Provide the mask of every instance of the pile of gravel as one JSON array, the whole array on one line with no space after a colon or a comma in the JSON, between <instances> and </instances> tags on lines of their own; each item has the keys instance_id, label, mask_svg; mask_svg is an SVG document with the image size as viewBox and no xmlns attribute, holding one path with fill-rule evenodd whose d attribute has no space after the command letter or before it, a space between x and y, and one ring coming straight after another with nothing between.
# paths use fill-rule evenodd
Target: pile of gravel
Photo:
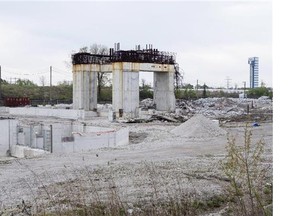
<instances>
[{"instance_id":1,"label":"pile of gravel","mask_svg":"<svg viewBox=\"0 0 288 216\"><path fill-rule=\"evenodd\" d=\"M220 128L218 122L215 122L207 118L201 114L197 114L182 124L171 130L172 133L178 136L184 137L199 138L210 138L227 135L227 133L224 129Z\"/></svg>"}]
</instances>

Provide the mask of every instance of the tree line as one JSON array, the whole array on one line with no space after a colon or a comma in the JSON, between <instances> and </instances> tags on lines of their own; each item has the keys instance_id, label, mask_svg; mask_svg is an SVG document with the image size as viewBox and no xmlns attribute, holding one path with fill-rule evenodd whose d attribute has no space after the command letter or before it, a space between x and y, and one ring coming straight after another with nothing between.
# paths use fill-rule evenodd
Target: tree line
<instances>
[{"instance_id":1,"label":"tree line","mask_svg":"<svg viewBox=\"0 0 288 216\"><path fill-rule=\"evenodd\" d=\"M9 97L28 97L31 101L35 101L39 104L58 103L72 103L73 97L73 83L66 81L61 82L54 86L39 86L30 80L24 79L18 79L15 83L11 84L4 80L1 80L1 95L2 99ZM210 91L210 89L207 85L203 85L201 89L196 89L190 84L184 84L179 88L175 90L175 95L176 99L184 99L188 100L193 99L209 97L232 97L236 98L239 97L239 93L233 92L235 93L224 92L223 90L217 91ZM248 98L258 98L262 96L267 96L272 99L273 97L273 89L262 86L257 88L251 89L246 89L246 94ZM101 85L101 90L100 95L98 91L98 99L99 103L112 103L112 84L106 85ZM139 88L139 99L142 100L146 98L153 98L153 87L146 83L145 79L142 79Z\"/></svg>"},{"instance_id":2,"label":"tree line","mask_svg":"<svg viewBox=\"0 0 288 216\"><path fill-rule=\"evenodd\" d=\"M12 84L4 80L0 80L0 100L9 97L27 97L33 101L37 101L38 104L55 103L61 102L72 103L73 97L73 86L71 82L65 81L59 83L53 86L44 86L44 80L42 80L42 86L39 86L32 81L27 79L18 79ZM194 86L188 83L187 84L183 84L175 86L175 95L176 99L193 99L209 97L239 97L239 93L234 93L224 92L223 90L217 91L209 91L210 87L205 84ZM97 97L99 102L106 103L112 102L112 89L111 78L108 73L97 73ZM263 96L267 96L273 99L273 90L262 85L261 87L252 89L247 89L246 92L247 97L256 98ZM81 47L78 52L89 52L93 54L101 54L103 55L108 54L108 47L95 43L89 46ZM153 88L142 78L139 88L139 94L140 100L147 98L153 98ZM71 60L68 64L70 68L72 65Z\"/></svg>"}]
</instances>

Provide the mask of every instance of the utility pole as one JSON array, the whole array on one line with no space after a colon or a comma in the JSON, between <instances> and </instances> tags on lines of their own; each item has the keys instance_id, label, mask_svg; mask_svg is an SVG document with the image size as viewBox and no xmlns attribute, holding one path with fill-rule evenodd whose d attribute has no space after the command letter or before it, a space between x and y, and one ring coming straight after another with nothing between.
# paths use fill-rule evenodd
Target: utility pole
<instances>
[{"instance_id":1,"label":"utility pole","mask_svg":"<svg viewBox=\"0 0 288 216\"><path fill-rule=\"evenodd\" d=\"M198 79L197 78L196 89L196 96L198 99L198 87L199 87L198 83Z\"/></svg>"},{"instance_id":2,"label":"utility pole","mask_svg":"<svg viewBox=\"0 0 288 216\"><path fill-rule=\"evenodd\" d=\"M246 98L246 81L243 81L244 87L244 98Z\"/></svg>"},{"instance_id":3,"label":"utility pole","mask_svg":"<svg viewBox=\"0 0 288 216\"><path fill-rule=\"evenodd\" d=\"M52 66L50 66L50 104L52 101Z\"/></svg>"},{"instance_id":4,"label":"utility pole","mask_svg":"<svg viewBox=\"0 0 288 216\"><path fill-rule=\"evenodd\" d=\"M227 76L226 80L227 82L227 89L229 89L229 84L231 79Z\"/></svg>"}]
</instances>

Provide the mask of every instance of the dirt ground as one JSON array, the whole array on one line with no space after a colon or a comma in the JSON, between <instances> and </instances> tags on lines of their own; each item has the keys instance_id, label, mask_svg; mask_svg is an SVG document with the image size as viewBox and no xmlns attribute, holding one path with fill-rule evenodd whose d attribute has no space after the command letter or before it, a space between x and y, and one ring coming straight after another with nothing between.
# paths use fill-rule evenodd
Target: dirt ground
<instances>
[{"instance_id":1,"label":"dirt ground","mask_svg":"<svg viewBox=\"0 0 288 216\"><path fill-rule=\"evenodd\" d=\"M182 192L189 193L196 197L202 198L222 193L225 183L225 177L221 171L219 163L225 156L225 147L227 143L227 136L214 137L203 139L197 139L174 136L170 131L181 123L153 122L149 123L121 124L130 128L130 144L122 147L101 149L86 153L60 154L50 154L37 158L24 159L6 158L0 159L0 214L15 212L24 201L30 205L45 206L55 200L60 200L68 202L82 198L86 204L97 196L108 200L107 188L114 188L123 202L132 203L148 200L156 196L160 199L169 196L176 196ZM252 131L252 144L263 138L265 144L265 161L272 166L273 160L273 121L260 122L260 127L252 127L251 122L247 125ZM245 122L230 122L221 126L241 144L243 140ZM102 124L106 121L102 119ZM80 194L85 194L84 198Z\"/></svg>"}]
</instances>

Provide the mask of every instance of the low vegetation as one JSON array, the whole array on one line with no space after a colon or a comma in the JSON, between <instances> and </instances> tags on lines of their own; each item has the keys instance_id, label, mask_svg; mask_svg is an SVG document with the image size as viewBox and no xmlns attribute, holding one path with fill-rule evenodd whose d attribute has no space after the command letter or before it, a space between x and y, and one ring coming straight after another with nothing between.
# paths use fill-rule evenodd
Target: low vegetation
<instances>
[{"instance_id":1,"label":"low vegetation","mask_svg":"<svg viewBox=\"0 0 288 216\"><path fill-rule=\"evenodd\" d=\"M144 167L147 178L146 185L139 185L139 192L142 198L130 199L124 199L121 188L114 180L112 173L100 167L89 168L81 170L73 170L65 181L53 183L49 185L43 183L41 179L35 172L19 162L19 166L23 166L33 174L34 178L34 182L26 182L32 193L34 198L32 203L25 200L15 209L0 212L4 215L27 215L50 216L62 215L66 216L125 215L145 216L168 215L180 216L181 215L203 215L215 212L221 212L221 215L252 216L257 215L272 215L272 188L271 167L265 165L263 156L265 144L262 139L253 144L251 131L246 125L243 137L244 142L237 145L235 137L228 136L227 149L225 158L221 160L219 164L220 173L215 178L223 183L223 192L214 195L200 196L195 192L192 185L188 189L183 186L176 174L175 177L175 184L168 185L165 178L159 169L169 169L166 167L158 167L151 163L145 163ZM199 179L201 176L190 174L188 178L195 178ZM31 184L38 184L37 190L32 188ZM100 179L105 180L103 185L99 185ZM42 201L37 196L38 194L42 194ZM203 179L207 179L203 170ZM206 157L215 157L212 155L206 155ZM72 173L75 178L70 178Z\"/></svg>"},{"instance_id":2,"label":"low vegetation","mask_svg":"<svg viewBox=\"0 0 288 216\"><path fill-rule=\"evenodd\" d=\"M252 132L246 125L244 135L244 143L237 145L234 137L228 137L227 154L226 158L222 164L222 168L230 183L227 188L227 192L229 200L229 211L230 215L248 216L261 215L272 215L272 203L273 199L272 194L272 177L268 175L271 167L263 164L264 158L263 159L264 145L263 139L254 144L252 142Z\"/></svg>"},{"instance_id":3,"label":"low vegetation","mask_svg":"<svg viewBox=\"0 0 288 216\"><path fill-rule=\"evenodd\" d=\"M43 105L49 104L66 103L72 103L73 95L73 86L71 82L64 81L53 86L39 86L29 80L18 79L14 84L10 84L2 79L1 88L1 93L2 99L9 97L28 97L32 101L32 105L42 104ZM227 97L238 98L240 93L229 93L222 90L216 91L212 91L209 87L205 85L199 87L203 89L196 89L190 84L186 84L175 90L175 95L176 99L184 99L188 100L201 98L212 97ZM260 88L250 89L246 90L247 97L252 98L258 98L262 96L268 96L269 98L273 98L273 93L272 89L264 87L258 87ZM101 92L98 96L98 103L112 103L112 85L106 85L101 87ZM153 98L153 91L152 87L143 80L139 87L139 96L140 100L147 98Z\"/></svg>"}]
</instances>

